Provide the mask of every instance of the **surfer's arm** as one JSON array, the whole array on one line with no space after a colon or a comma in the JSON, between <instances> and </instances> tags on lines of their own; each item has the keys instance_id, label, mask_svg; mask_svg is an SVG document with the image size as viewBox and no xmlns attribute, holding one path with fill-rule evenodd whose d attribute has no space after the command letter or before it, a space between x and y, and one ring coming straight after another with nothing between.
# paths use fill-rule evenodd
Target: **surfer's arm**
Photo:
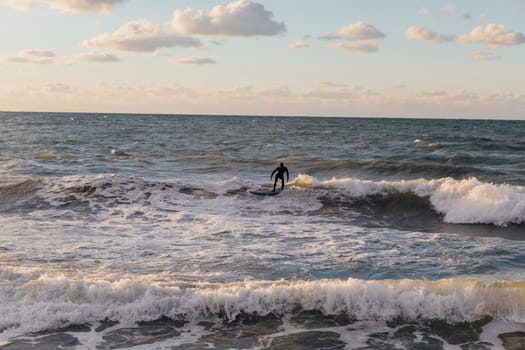
<instances>
[{"instance_id":1,"label":"surfer's arm","mask_svg":"<svg viewBox=\"0 0 525 350\"><path fill-rule=\"evenodd\" d=\"M287 168L285 168L287 178L287 182L289 182L289 173Z\"/></svg>"},{"instance_id":2,"label":"surfer's arm","mask_svg":"<svg viewBox=\"0 0 525 350\"><path fill-rule=\"evenodd\" d=\"M278 171L278 168L276 168L271 174L270 179L272 179L274 174Z\"/></svg>"}]
</instances>

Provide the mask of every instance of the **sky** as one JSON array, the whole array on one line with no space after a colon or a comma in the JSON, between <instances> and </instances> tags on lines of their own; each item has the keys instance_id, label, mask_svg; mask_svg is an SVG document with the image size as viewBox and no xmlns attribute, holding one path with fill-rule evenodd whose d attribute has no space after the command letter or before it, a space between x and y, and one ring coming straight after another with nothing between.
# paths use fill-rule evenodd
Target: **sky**
<instances>
[{"instance_id":1,"label":"sky","mask_svg":"<svg viewBox=\"0 0 525 350\"><path fill-rule=\"evenodd\" d=\"M525 0L316 0L205 0L0 0L0 110L11 111L194 114L276 115L525 119Z\"/></svg>"}]
</instances>

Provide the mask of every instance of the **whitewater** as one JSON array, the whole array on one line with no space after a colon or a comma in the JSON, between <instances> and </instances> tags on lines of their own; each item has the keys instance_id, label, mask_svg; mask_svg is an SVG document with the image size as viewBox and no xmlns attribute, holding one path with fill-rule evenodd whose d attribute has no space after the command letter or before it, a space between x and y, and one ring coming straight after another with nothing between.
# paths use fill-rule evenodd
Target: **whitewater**
<instances>
[{"instance_id":1,"label":"whitewater","mask_svg":"<svg viewBox=\"0 0 525 350\"><path fill-rule=\"evenodd\" d=\"M118 349L523 349L525 343L525 122L507 121L395 119L172 116L38 113L0 113L0 349ZM274 198L251 195L250 190L271 189L269 174L282 161L292 174L284 192Z\"/></svg>"}]
</instances>

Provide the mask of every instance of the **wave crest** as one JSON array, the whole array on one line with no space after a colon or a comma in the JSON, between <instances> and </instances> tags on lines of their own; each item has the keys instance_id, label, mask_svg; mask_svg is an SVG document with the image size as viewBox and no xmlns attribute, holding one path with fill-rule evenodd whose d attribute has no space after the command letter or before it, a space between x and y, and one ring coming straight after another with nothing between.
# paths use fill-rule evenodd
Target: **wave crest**
<instances>
[{"instance_id":1,"label":"wave crest","mask_svg":"<svg viewBox=\"0 0 525 350\"><path fill-rule=\"evenodd\" d=\"M75 281L59 276L43 275L7 289L5 284L1 296L0 311L3 316L0 320L0 329L19 328L26 330L45 329L59 325L89 323L107 319L126 323L155 320L163 316L172 318L197 319L201 317L220 316L232 320L243 314L253 314L264 316L269 314L284 315L303 310L315 310L327 315L344 314L362 320L388 320L400 317L411 319L441 319L452 322L471 321L487 316L520 323L525 323L524 281L487 282L477 279L448 279L435 281L415 280L362 280L358 279L307 281L257 281L220 284L201 284L197 286L155 286L145 282L126 280L111 282L80 280ZM15 283L21 280L10 280Z\"/></svg>"},{"instance_id":2,"label":"wave crest","mask_svg":"<svg viewBox=\"0 0 525 350\"><path fill-rule=\"evenodd\" d=\"M290 183L298 188L314 188L329 190L336 190L352 197L362 197L380 194L405 193L413 193L419 197L428 198L434 210L438 213L444 215L444 221L448 223L461 224L492 224L500 226L505 226L509 224L520 224L525 222L525 188L521 186L514 186L507 184L497 184L482 182L474 177L458 180L451 178L445 178L429 180L423 179L392 181L383 180L379 181L365 180L353 178L333 178L329 180L319 181L306 174L300 174Z\"/></svg>"}]
</instances>

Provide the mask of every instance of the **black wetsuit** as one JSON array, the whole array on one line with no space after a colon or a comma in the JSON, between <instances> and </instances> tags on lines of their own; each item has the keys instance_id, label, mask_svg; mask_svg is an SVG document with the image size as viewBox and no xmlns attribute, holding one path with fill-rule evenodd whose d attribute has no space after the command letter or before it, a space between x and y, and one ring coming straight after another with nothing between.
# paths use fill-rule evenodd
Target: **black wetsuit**
<instances>
[{"instance_id":1,"label":"black wetsuit","mask_svg":"<svg viewBox=\"0 0 525 350\"><path fill-rule=\"evenodd\" d=\"M285 189L284 188L285 183L284 178L284 173L286 173L287 179L287 183L289 180L289 174L288 169L282 164L274 170L271 175L271 179L276 172L273 190L275 192L276 185L278 180L280 179L281 181L281 190Z\"/></svg>"}]
</instances>

